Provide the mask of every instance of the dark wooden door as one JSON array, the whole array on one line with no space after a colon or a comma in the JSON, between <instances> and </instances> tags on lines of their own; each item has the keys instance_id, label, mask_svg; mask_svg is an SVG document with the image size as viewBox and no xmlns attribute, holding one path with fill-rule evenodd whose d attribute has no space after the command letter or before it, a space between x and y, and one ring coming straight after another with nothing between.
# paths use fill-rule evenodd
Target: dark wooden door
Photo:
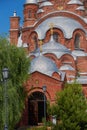
<instances>
[{"instance_id":1,"label":"dark wooden door","mask_svg":"<svg viewBox=\"0 0 87 130\"><path fill-rule=\"evenodd\" d=\"M43 101L39 101L38 104L38 122L41 123L43 118L44 118L44 102Z\"/></svg>"},{"instance_id":2,"label":"dark wooden door","mask_svg":"<svg viewBox=\"0 0 87 130\"><path fill-rule=\"evenodd\" d=\"M28 104L28 110L29 116L28 114L29 120L28 119L29 122L28 121L29 124L30 125L37 125L38 121L38 102L34 100L30 100Z\"/></svg>"}]
</instances>

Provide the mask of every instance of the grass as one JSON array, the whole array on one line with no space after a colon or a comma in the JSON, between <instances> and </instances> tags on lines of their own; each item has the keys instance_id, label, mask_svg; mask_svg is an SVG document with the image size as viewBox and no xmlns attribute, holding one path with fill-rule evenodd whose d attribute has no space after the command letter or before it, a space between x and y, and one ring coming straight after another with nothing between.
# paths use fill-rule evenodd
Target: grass
<instances>
[{"instance_id":1,"label":"grass","mask_svg":"<svg viewBox=\"0 0 87 130\"><path fill-rule=\"evenodd\" d=\"M46 127L44 126L40 126L36 127L28 128L25 130L46 130Z\"/></svg>"},{"instance_id":2,"label":"grass","mask_svg":"<svg viewBox=\"0 0 87 130\"><path fill-rule=\"evenodd\" d=\"M46 130L46 126L34 126L30 127L24 127L17 129L20 130Z\"/></svg>"}]
</instances>

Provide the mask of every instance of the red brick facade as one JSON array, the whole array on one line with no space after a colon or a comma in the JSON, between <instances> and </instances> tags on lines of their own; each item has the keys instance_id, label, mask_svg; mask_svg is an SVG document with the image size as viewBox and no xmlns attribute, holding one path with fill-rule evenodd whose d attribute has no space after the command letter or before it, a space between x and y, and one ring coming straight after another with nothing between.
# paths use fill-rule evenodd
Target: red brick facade
<instances>
[{"instance_id":1,"label":"red brick facade","mask_svg":"<svg viewBox=\"0 0 87 130\"><path fill-rule=\"evenodd\" d=\"M18 46L18 47L23 46L26 50L29 57L31 57L32 61L31 77L30 77L25 86L28 92L28 98L34 93L38 92L38 94L43 94L43 90L42 87L46 84L47 88L45 95L47 100L51 102L49 103L54 103L55 101L55 96L56 92L62 90L64 86L64 83L67 82L71 83L75 79L83 86L83 90L86 97L87 95L87 42L87 4L86 0L78 0L74 2L71 0L52 0L46 1L40 0L38 3L37 0L26 0L23 11L24 19L23 26L21 27L19 26L20 22L20 18L15 14L11 17L10 18L10 38L11 44L14 44ZM21 122L22 125L28 125L29 123L29 117L28 113L29 109L28 99L26 101L26 108L23 115L24 118ZM44 56L42 60L40 54ZM57 66L58 72L56 69ZM44 59L44 57L48 58ZM52 60L52 64L50 64L51 62ZM40 102L36 104L38 104L41 102L37 101ZM46 60L46 65L45 63Z\"/></svg>"}]
</instances>

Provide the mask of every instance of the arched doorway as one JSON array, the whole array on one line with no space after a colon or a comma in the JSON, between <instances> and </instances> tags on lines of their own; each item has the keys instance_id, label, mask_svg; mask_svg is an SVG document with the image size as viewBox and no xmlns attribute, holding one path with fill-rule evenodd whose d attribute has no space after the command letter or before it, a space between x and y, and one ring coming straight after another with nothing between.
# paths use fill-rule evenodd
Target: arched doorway
<instances>
[{"instance_id":1,"label":"arched doorway","mask_svg":"<svg viewBox=\"0 0 87 130\"><path fill-rule=\"evenodd\" d=\"M31 94L28 99L28 124L31 125L38 125L38 123L41 123L43 118L44 118L44 93L40 92L35 92Z\"/></svg>"}]
</instances>

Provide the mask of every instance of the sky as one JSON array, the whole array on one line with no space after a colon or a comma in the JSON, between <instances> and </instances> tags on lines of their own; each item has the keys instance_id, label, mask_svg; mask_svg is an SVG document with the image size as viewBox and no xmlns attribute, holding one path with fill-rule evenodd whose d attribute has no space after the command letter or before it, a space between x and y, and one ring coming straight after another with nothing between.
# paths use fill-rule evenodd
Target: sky
<instances>
[{"instance_id":1,"label":"sky","mask_svg":"<svg viewBox=\"0 0 87 130\"><path fill-rule=\"evenodd\" d=\"M25 0L0 0L0 34L9 34L10 24L10 17L13 16L13 12L16 11L17 12L17 16L20 16L21 20L20 18L20 24L22 24L23 20L23 8L24 10L23 6L25 2Z\"/></svg>"}]
</instances>

